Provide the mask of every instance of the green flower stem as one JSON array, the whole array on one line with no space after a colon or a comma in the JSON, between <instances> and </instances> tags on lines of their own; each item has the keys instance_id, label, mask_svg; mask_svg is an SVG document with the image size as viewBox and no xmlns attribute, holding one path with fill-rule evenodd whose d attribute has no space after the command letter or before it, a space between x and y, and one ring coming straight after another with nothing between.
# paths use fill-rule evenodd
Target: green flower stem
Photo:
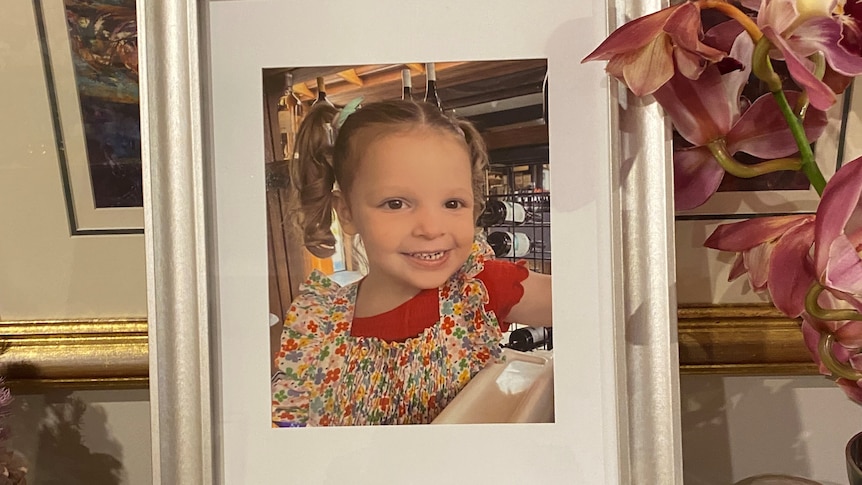
<instances>
[{"instance_id":1,"label":"green flower stem","mask_svg":"<svg viewBox=\"0 0 862 485\"><path fill-rule=\"evenodd\" d=\"M801 160L798 158L785 158L770 160L751 165L742 163L738 161L727 151L726 141L723 137L710 142L707 146L713 156L724 169L729 173L740 178L750 178L761 175L778 171L790 170L797 171L801 169Z\"/></svg>"},{"instance_id":2,"label":"green flower stem","mask_svg":"<svg viewBox=\"0 0 862 485\"><path fill-rule=\"evenodd\" d=\"M783 90L780 90L772 92L787 123L799 149L802 162L802 170L805 174L819 195L822 195L824 189L826 184L826 180L815 161L813 152L804 130L801 120L798 118L791 108Z\"/></svg>"},{"instance_id":3,"label":"green flower stem","mask_svg":"<svg viewBox=\"0 0 862 485\"><path fill-rule=\"evenodd\" d=\"M834 376L849 379L855 381L862 379L862 373L845 363L838 361L832 352L835 342L834 333L821 331L818 346L818 354L823 364ZM862 320L862 314L854 310L838 310L832 309L828 310L821 307L817 301L819 296L825 289L819 282L815 282L808 291L805 298L805 309L811 316L821 320L837 321L848 320Z\"/></svg>"},{"instance_id":4,"label":"green flower stem","mask_svg":"<svg viewBox=\"0 0 862 485\"><path fill-rule=\"evenodd\" d=\"M819 296L826 289L819 282L815 282L808 291L805 298L805 309L810 315L821 320L838 321L849 320L858 321L862 321L862 314L855 310L851 309L825 309L819 305L818 300Z\"/></svg>"},{"instance_id":5,"label":"green flower stem","mask_svg":"<svg viewBox=\"0 0 862 485\"><path fill-rule=\"evenodd\" d=\"M791 108L783 90L780 77L775 73L768 55L772 46L770 41L765 36L756 43L754 52L752 56L752 72L760 79L765 82L776 101L786 121L799 150L802 163L801 169L820 196L826 184L826 181L815 161L811 147L804 130L801 118ZM803 105L808 105L806 99Z\"/></svg>"},{"instance_id":6,"label":"green flower stem","mask_svg":"<svg viewBox=\"0 0 862 485\"><path fill-rule=\"evenodd\" d=\"M832 351L834 343L834 335L830 333L821 333L818 345L818 351L821 361L833 376L848 379L854 381L862 380L862 373L845 363L838 361L835 357Z\"/></svg>"},{"instance_id":7,"label":"green flower stem","mask_svg":"<svg viewBox=\"0 0 862 485\"><path fill-rule=\"evenodd\" d=\"M798 119L805 121L804 120L809 104L809 99L807 91L803 90L798 99L795 109L795 113ZM825 57L821 52L817 52L809 58L814 62L815 66L813 73L817 78L822 80L823 76L825 73Z\"/></svg>"},{"instance_id":8,"label":"green flower stem","mask_svg":"<svg viewBox=\"0 0 862 485\"><path fill-rule=\"evenodd\" d=\"M756 42L754 51L752 55L752 72L755 76L766 84L770 92L782 91L782 82L779 76L775 73L768 55L772 45L770 41L765 37L761 37Z\"/></svg>"}]
</instances>

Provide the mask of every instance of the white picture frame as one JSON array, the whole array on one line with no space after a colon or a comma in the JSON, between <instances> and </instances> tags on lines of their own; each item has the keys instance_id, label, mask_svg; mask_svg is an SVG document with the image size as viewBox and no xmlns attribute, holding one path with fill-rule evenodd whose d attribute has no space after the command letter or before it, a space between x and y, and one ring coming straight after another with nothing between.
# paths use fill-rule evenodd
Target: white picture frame
<instances>
[{"instance_id":1,"label":"white picture frame","mask_svg":"<svg viewBox=\"0 0 862 485\"><path fill-rule=\"evenodd\" d=\"M139 6L144 159L154 483L265 483L277 479L300 483L681 483L681 468L669 160L669 132L657 106L629 106L598 64L580 65L580 60L607 35L611 10L637 16L661 7L639 2L608 4L603 1L563 4L552 1L440 1L415 10L399 1L327 2L309 12L296 2L163 0ZM330 65L397 61L405 58L468 59L548 57L551 81L551 160L561 160L553 180L552 239L571 250L554 256L555 322L555 340L556 423L545 425L477 425L272 429L269 424L266 253L265 241L260 69L269 65ZM285 19L304 13L291 32L284 31ZM306 48L286 51L285 43L302 41ZM521 453L527 465L513 465L513 457ZM578 179L577 191L566 187Z\"/></svg>"}]
</instances>

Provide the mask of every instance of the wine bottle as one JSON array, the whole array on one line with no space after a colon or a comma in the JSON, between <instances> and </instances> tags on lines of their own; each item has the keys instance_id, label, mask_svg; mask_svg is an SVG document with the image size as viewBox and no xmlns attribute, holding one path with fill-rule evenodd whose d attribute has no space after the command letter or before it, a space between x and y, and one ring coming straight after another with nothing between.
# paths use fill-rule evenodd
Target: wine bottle
<instances>
[{"instance_id":1,"label":"wine bottle","mask_svg":"<svg viewBox=\"0 0 862 485\"><path fill-rule=\"evenodd\" d=\"M317 99L311 104L323 103L331 105L329 106L334 106L332 102L327 99L325 82L323 77L316 77L317 89Z\"/></svg>"},{"instance_id":2,"label":"wine bottle","mask_svg":"<svg viewBox=\"0 0 862 485\"><path fill-rule=\"evenodd\" d=\"M509 336L509 341L507 347L520 351L532 351L545 344L548 339L547 329L542 327L522 327L511 332Z\"/></svg>"},{"instance_id":3,"label":"wine bottle","mask_svg":"<svg viewBox=\"0 0 862 485\"><path fill-rule=\"evenodd\" d=\"M496 257L522 257L529 253L531 246L531 242L528 236L522 232L496 231L490 233L487 237L488 243L494 251Z\"/></svg>"},{"instance_id":4,"label":"wine bottle","mask_svg":"<svg viewBox=\"0 0 862 485\"><path fill-rule=\"evenodd\" d=\"M424 101L433 104L442 110L442 106L437 91L437 84L435 67L435 63L426 63L426 77L427 81Z\"/></svg>"},{"instance_id":5,"label":"wine bottle","mask_svg":"<svg viewBox=\"0 0 862 485\"><path fill-rule=\"evenodd\" d=\"M510 201L505 201L498 199L490 199L487 202L484 210L479 219L479 224L483 227L489 227L505 223L518 224L523 223L526 218L526 212L524 207L521 203Z\"/></svg>"},{"instance_id":6,"label":"wine bottle","mask_svg":"<svg viewBox=\"0 0 862 485\"><path fill-rule=\"evenodd\" d=\"M278 121L282 138L284 158L290 160L294 158L295 154L295 139L298 128L303 115L303 106L301 102L294 92L293 87L293 75L289 72L285 74L285 89L284 94L279 101L278 114Z\"/></svg>"},{"instance_id":7,"label":"wine bottle","mask_svg":"<svg viewBox=\"0 0 862 485\"><path fill-rule=\"evenodd\" d=\"M412 82L411 73L408 68L404 68L401 72L402 78L402 85L403 89L402 94L402 100L412 100Z\"/></svg>"}]
</instances>

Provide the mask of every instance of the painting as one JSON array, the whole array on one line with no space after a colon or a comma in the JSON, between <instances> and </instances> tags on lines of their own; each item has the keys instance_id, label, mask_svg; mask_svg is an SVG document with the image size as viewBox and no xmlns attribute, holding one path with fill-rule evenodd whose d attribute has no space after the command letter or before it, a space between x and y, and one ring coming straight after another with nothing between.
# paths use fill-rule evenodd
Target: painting
<instances>
[{"instance_id":1,"label":"painting","mask_svg":"<svg viewBox=\"0 0 862 485\"><path fill-rule=\"evenodd\" d=\"M50 107L54 121L55 140L59 155L72 235L141 233L143 225L143 193L141 169L141 146L136 9L135 0L33 0L38 27Z\"/></svg>"}]
</instances>

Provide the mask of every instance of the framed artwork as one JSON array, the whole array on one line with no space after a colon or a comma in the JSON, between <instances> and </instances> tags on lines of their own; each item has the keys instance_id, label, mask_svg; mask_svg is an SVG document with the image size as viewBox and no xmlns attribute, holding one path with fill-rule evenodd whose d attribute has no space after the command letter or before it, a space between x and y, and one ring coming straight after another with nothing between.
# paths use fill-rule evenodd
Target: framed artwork
<instances>
[{"instance_id":1,"label":"framed artwork","mask_svg":"<svg viewBox=\"0 0 862 485\"><path fill-rule=\"evenodd\" d=\"M153 455L156 483L262 483L279 477L299 482L402 483L437 483L441 481L552 482L562 477L588 483L670 483L681 478L674 330L667 259L669 238L668 193L663 184L647 184L651 191L624 187L616 157L633 149L647 159L632 172L667 179L668 153L650 148L657 133L663 137L663 123L641 123L642 132L627 139L624 153L618 153L617 109L620 101L601 67L580 65L580 59L607 34L607 11L642 5L595 3L561 5L557 2L437 2L434 17L405 7L402 1L321 3L314 22L297 21L285 28L285 19L298 18L301 5L293 2L168 0L144 3L141 14L145 205L151 208L146 230L151 351L153 432L159 439ZM332 66L430 61L529 59L547 58L550 82L549 99L555 110L549 117L550 158L560 162L551 181L553 232L554 246L568 248L554 256L555 333L555 422L539 425L415 426L273 429L270 422L267 256L261 70L281 66ZM541 467L500 467L500 452L541 449ZM622 125L640 116L656 118L648 107L629 105L618 120ZM638 216L658 218L646 232ZM380 456L388 456L386 469L374 465ZM445 461L430 474L416 473ZM157 103L169 95L173 103Z\"/></svg>"},{"instance_id":2,"label":"framed artwork","mask_svg":"<svg viewBox=\"0 0 862 485\"><path fill-rule=\"evenodd\" d=\"M798 321L785 317L772 307L765 296L754 292L744 277L728 283L727 279L735 255L702 247L703 243L718 225L752 217L815 212L819 198L804 178L801 185L793 173L778 173L762 182L753 179L747 186L736 181L723 185L727 190L717 192L707 203L695 209L676 213L676 241L677 269L680 281L685 283L678 286L681 364L683 372L715 372L739 374L816 374L817 370L803 344ZM840 166L862 155L862 140L857 135L862 129L862 86L855 80L827 113L828 123L825 133L814 143L815 158L828 180Z\"/></svg>"},{"instance_id":3,"label":"framed artwork","mask_svg":"<svg viewBox=\"0 0 862 485\"><path fill-rule=\"evenodd\" d=\"M63 3L26 0L5 4L0 26L3 49L2 69L11 75L0 76L0 102L4 107L0 144L3 154L0 164L0 225L6 229L0 241L0 259L4 260L0 286L0 371L14 386L35 386L69 384L88 387L111 386L146 387L148 373L145 264L141 217L136 233L128 233L126 225L112 223L110 233L72 238L60 162L64 146L57 146L51 99L56 93L48 88L44 59L45 27L51 26L51 42L67 35ZM71 59L66 40L65 60Z\"/></svg>"},{"instance_id":4,"label":"framed artwork","mask_svg":"<svg viewBox=\"0 0 862 485\"><path fill-rule=\"evenodd\" d=\"M71 235L126 234L140 234L143 230L143 203L141 169L141 143L139 103L136 0L32 0L44 70L44 78L49 94L49 105L66 201Z\"/></svg>"}]
</instances>

